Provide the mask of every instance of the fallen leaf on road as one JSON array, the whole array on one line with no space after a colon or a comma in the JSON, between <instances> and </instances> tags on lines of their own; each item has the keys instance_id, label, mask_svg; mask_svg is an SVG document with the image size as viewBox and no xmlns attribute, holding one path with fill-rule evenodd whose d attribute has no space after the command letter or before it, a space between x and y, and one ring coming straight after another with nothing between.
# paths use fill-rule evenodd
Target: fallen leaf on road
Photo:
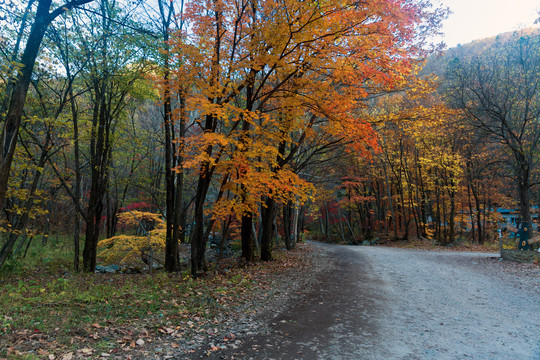
<instances>
[{"instance_id":1,"label":"fallen leaf on road","mask_svg":"<svg viewBox=\"0 0 540 360\"><path fill-rule=\"evenodd\" d=\"M161 333L170 334L174 332L175 330L171 328L163 327L165 328L160 328L159 330Z\"/></svg>"}]
</instances>

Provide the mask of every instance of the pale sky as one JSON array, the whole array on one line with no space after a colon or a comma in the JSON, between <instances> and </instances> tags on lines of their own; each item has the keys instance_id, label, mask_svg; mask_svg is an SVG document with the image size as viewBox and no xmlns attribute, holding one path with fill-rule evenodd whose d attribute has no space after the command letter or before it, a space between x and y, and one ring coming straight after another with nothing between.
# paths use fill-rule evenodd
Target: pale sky
<instances>
[{"instance_id":1,"label":"pale sky","mask_svg":"<svg viewBox=\"0 0 540 360\"><path fill-rule=\"evenodd\" d=\"M445 22L442 29L445 34L443 39L446 43L448 47L453 47L459 44L465 44L474 40L490 37L505 32L516 30L525 27L539 26L533 23L539 17L538 12L540 9L540 0L439 0L443 5L449 7L453 12Z\"/></svg>"}]
</instances>

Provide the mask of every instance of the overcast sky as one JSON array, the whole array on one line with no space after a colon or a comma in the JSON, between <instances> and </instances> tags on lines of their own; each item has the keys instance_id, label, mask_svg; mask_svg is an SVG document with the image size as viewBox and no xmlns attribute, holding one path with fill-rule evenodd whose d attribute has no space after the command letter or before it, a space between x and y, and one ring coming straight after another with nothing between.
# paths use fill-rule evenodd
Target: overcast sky
<instances>
[{"instance_id":1,"label":"overcast sky","mask_svg":"<svg viewBox=\"0 0 540 360\"><path fill-rule=\"evenodd\" d=\"M448 47L453 47L459 44L464 44L479 39L496 35L503 32L512 31L522 27L529 27L533 26L535 20L539 17L538 12L540 9L540 0L438 0L443 4L451 9L452 13L449 18L445 21L443 28L445 35L444 40Z\"/></svg>"}]
</instances>

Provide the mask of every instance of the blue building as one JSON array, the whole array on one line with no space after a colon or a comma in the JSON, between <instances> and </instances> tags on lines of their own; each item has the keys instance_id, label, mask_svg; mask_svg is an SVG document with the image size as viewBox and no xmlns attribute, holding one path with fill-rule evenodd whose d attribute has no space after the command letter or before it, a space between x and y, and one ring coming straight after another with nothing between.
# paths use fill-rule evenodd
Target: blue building
<instances>
[{"instance_id":1,"label":"blue building","mask_svg":"<svg viewBox=\"0 0 540 360\"><path fill-rule=\"evenodd\" d=\"M498 208L495 210L501 217L503 221L499 221L499 226L503 231L508 225L514 228L518 228L520 218L518 210L505 208ZM532 227L535 232L538 228L538 210L539 210L538 206L531 206L531 215L533 223Z\"/></svg>"}]
</instances>

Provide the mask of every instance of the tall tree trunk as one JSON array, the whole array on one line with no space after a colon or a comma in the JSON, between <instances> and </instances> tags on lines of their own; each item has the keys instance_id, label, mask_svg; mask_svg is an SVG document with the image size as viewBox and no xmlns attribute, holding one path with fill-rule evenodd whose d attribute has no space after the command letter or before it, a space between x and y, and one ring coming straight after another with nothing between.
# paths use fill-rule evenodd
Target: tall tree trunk
<instances>
[{"instance_id":1,"label":"tall tree trunk","mask_svg":"<svg viewBox=\"0 0 540 360\"><path fill-rule=\"evenodd\" d=\"M329 242L330 238L330 215L328 209L328 205L326 201L324 204L324 215L325 213L324 222L324 231L325 241L328 242Z\"/></svg>"},{"instance_id":2,"label":"tall tree trunk","mask_svg":"<svg viewBox=\"0 0 540 360\"><path fill-rule=\"evenodd\" d=\"M455 192L453 188L454 184L453 185L453 181L451 181L451 188L449 189L450 203L449 225L449 231L448 242L449 244L453 244L455 240L455 215L456 211L455 200Z\"/></svg>"},{"instance_id":3,"label":"tall tree trunk","mask_svg":"<svg viewBox=\"0 0 540 360\"><path fill-rule=\"evenodd\" d=\"M101 220L103 213L103 194L105 193L107 186L107 170L99 165L95 165L95 161L91 161L94 166L92 166L92 181L89 198L87 212L86 234L83 253L83 267L85 272L94 272L96 264L97 250L97 245L100 233Z\"/></svg>"},{"instance_id":4,"label":"tall tree trunk","mask_svg":"<svg viewBox=\"0 0 540 360\"><path fill-rule=\"evenodd\" d=\"M3 120L3 124L2 133L0 139L0 209L3 209L8 183L11 166L16 145L25 103L36 59L39 52L40 46L48 26L56 17L71 9L75 6L85 4L92 0L79 0L69 2L55 9L52 13L48 13L53 0L39 0L35 16L20 63L20 75L11 81L8 87L13 89L11 94L7 94L10 98L7 112Z\"/></svg>"},{"instance_id":5,"label":"tall tree trunk","mask_svg":"<svg viewBox=\"0 0 540 360\"><path fill-rule=\"evenodd\" d=\"M74 256L73 261L74 271L79 272L80 243L81 221L79 210L81 207L80 203L81 197L81 180L80 157L79 138L78 117L78 113L72 87L70 82L70 87L69 92L71 100L71 109L73 125L73 135L74 143L73 148L75 172L74 196L72 199L75 209L74 214L74 233L73 237L74 251ZM66 70L68 74L68 78L71 78L69 67L67 65Z\"/></svg>"},{"instance_id":6,"label":"tall tree trunk","mask_svg":"<svg viewBox=\"0 0 540 360\"><path fill-rule=\"evenodd\" d=\"M467 175L468 179L467 194L468 199L469 215L471 226L472 241L474 242L475 238L475 223L473 213L473 207L471 197L473 183L472 182L472 176L470 166L470 161L467 161Z\"/></svg>"},{"instance_id":7,"label":"tall tree trunk","mask_svg":"<svg viewBox=\"0 0 540 360\"><path fill-rule=\"evenodd\" d=\"M427 199L423 180L422 171L422 167L419 158L418 149L415 150L416 167L418 183L418 189L420 200L420 217L422 233L422 237L426 237L427 233L426 231L427 217Z\"/></svg>"},{"instance_id":8,"label":"tall tree trunk","mask_svg":"<svg viewBox=\"0 0 540 360\"><path fill-rule=\"evenodd\" d=\"M389 204L391 217L392 225L392 226L394 230L394 237L397 238L397 231L396 216L395 216L393 203L391 189L391 184L389 181L389 179L386 165L386 161L384 158L382 161L383 169L385 177L385 182Z\"/></svg>"},{"instance_id":9,"label":"tall tree trunk","mask_svg":"<svg viewBox=\"0 0 540 360\"><path fill-rule=\"evenodd\" d=\"M95 162L102 163L97 160L102 158L102 156L98 155L92 162L92 181L89 198L87 212L86 234L83 255L83 267L85 272L94 272L96 264L97 250L97 245L100 233L101 220L103 212L103 196L106 189L107 180L105 171L107 170Z\"/></svg>"},{"instance_id":10,"label":"tall tree trunk","mask_svg":"<svg viewBox=\"0 0 540 360\"><path fill-rule=\"evenodd\" d=\"M111 151L109 138L110 134L111 121L110 104L108 104L107 94L109 90L108 78L109 74L105 74L104 79L95 80L94 91L95 98L90 149L91 155L90 159L91 171L91 186L87 210L86 225L86 235L83 253L83 263L84 271L89 272L94 272L96 264L97 250L97 245L100 232L101 218L103 214L103 197L107 190L108 180L108 168L110 164Z\"/></svg>"},{"instance_id":11,"label":"tall tree trunk","mask_svg":"<svg viewBox=\"0 0 540 360\"><path fill-rule=\"evenodd\" d=\"M29 87L34 66L44 34L51 21L49 11L52 0L39 0L34 22L31 28L25 49L21 59L21 65L20 74L17 78L13 79L13 89L9 103L7 112L4 119L2 133L0 141L0 210L3 206L8 184L9 175L13 158L27 94Z\"/></svg>"},{"instance_id":12,"label":"tall tree trunk","mask_svg":"<svg viewBox=\"0 0 540 360\"><path fill-rule=\"evenodd\" d=\"M20 26L17 35L15 44L9 62L9 66L5 74L9 74L11 76L15 73L15 69L18 63L18 57L20 52L20 48L26 29L28 25L28 18L31 14L32 10L35 0L30 0L27 4L23 15L20 22ZM0 111L0 115L6 112L8 108L13 88L16 84L16 80L10 79L7 84L2 101Z\"/></svg>"},{"instance_id":13,"label":"tall tree trunk","mask_svg":"<svg viewBox=\"0 0 540 360\"><path fill-rule=\"evenodd\" d=\"M248 262L254 261L253 243L254 239L252 235L253 217L253 212L250 208L245 214L242 214L241 223L242 257ZM253 89L255 78L257 72L253 67L250 71L248 84L246 88L246 104L245 109L249 112L253 110L254 106L254 98ZM249 133L251 126L250 122L245 118L242 125L242 134L239 142L245 147L240 152L245 153L246 144L249 137ZM243 185L241 186L242 194L242 201L246 203L246 197L249 196L247 187ZM252 1L252 11L253 21L255 21L256 12L255 1ZM244 173L240 173L240 177L244 176Z\"/></svg>"},{"instance_id":14,"label":"tall tree trunk","mask_svg":"<svg viewBox=\"0 0 540 360\"><path fill-rule=\"evenodd\" d=\"M291 203L289 202L285 204L284 204L282 208L283 225L284 243L287 250L291 250L292 248L291 242L292 232L292 210Z\"/></svg>"},{"instance_id":15,"label":"tall tree trunk","mask_svg":"<svg viewBox=\"0 0 540 360\"><path fill-rule=\"evenodd\" d=\"M268 261L272 260L271 247L271 243L273 232L273 223L275 215L275 200L268 196L265 201L266 206L262 208L261 221L262 232L261 239L261 261Z\"/></svg>"},{"instance_id":16,"label":"tall tree trunk","mask_svg":"<svg viewBox=\"0 0 540 360\"><path fill-rule=\"evenodd\" d=\"M484 241L484 230L482 225L481 216L481 204L478 192L479 192L479 189L475 187L471 183L471 189L473 197L475 201L476 213L477 230L478 236L478 243L483 245Z\"/></svg>"},{"instance_id":17,"label":"tall tree trunk","mask_svg":"<svg viewBox=\"0 0 540 360\"><path fill-rule=\"evenodd\" d=\"M111 199L110 190L111 189L107 189L106 194L106 234L107 238L111 238L111 237L115 236L117 224L118 205L117 200Z\"/></svg>"},{"instance_id":18,"label":"tall tree trunk","mask_svg":"<svg viewBox=\"0 0 540 360\"><path fill-rule=\"evenodd\" d=\"M183 161L183 157L179 154L177 157L176 184L173 222L173 232L172 236L176 249L176 267L179 271L179 248L178 243L182 240L185 229L185 216L183 202L184 202L183 198L184 174L182 167ZM182 140L185 135L185 99L181 94L180 103L179 135ZM181 153L183 149L179 149L179 153ZM183 148L183 143L179 145Z\"/></svg>"},{"instance_id":19,"label":"tall tree trunk","mask_svg":"<svg viewBox=\"0 0 540 360\"><path fill-rule=\"evenodd\" d=\"M247 209L243 215L242 213L241 222L241 229L242 257L248 262L254 261L254 248L252 230L253 216L253 212L251 209ZM246 120L244 120L242 130L241 143L245 145L247 139L249 135L248 133L250 129L250 123ZM249 189L245 185L241 185L241 191L242 193L241 198L243 203L245 203L249 200L247 200ZM245 173L240 172L239 177L243 177ZM243 152L245 151L241 150Z\"/></svg>"},{"instance_id":20,"label":"tall tree trunk","mask_svg":"<svg viewBox=\"0 0 540 360\"><path fill-rule=\"evenodd\" d=\"M299 242L298 230L299 218L299 207L295 202L293 212L292 238L293 242L292 244L292 248L296 248L296 243Z\"/></svg>"},{"instance_id":21,"label":"tall tree trunk","mask_svg":"<svg viewBox=\"0 0 540 360\"><path fill-rule=\"evenodd\" d=\"M440 194L439 183L438 179L436 179L435 183L436 189L435 187L436 197L436 205L435 224L435 228L436 232L435 236L436 240L440 242L442 238L441 235L441 206L440 201L441 203Z\"/></svg>"},{"instance_id":22,"label":"tall tree trunk","mask_svg":"<svg viewBox=\"0 0 540 360\"><path fill-rule=\"evenodd\" d=\"M198 277L204 274L206 261L205 262L206 243L207 243L204 230L204 205L210 184L212 180L213 170L214 169L208 161L201 163L194 203L194 227L191 239L191 273L193 277ZM205 131L212 131L216 121L213 116L207 115L205 118ZM211 157L213 150L212 146L208 146L205 150L207 156Z\"/></svg>"},{"instance_id":23,"label":"tall tree trunk","mask_svg":"<svg viewBox=\"0 0 540 360\"><path fill-rule=\"evenodd\" d=\"M165 147L165 160L164 165L166 201L166 233L165 256L165 269L170 272L177 271L179 266L178 249L178 242L173 235L174 231L175 211L175 178L173 168L173 135L174 127L172 115L170 75L168 45L166 45L165 62L164 87L164 102L163 106ZM165 34L165 41L168 41L168 31Z\"/></svg>"},{"instance_id":24,"label":"tall tree trunk","mask_svg":"<svg viewBox=\"0 0 540 360\"><path fill-rule=\"evenodd\" d=\"M523 227L527 227L529 238L532 234L532 219L530 209L530 171L528 165L524 163L521 163L518 169L518 182L519 202L520 220L524 224Z\"/></svg>"},{"instance_id":25,"label":"tall tree trunk","mask_svg":"<svg viewBox=\"0 0 540 360\"><path fill-rule=\"evenodd\" d=\"M448 233L447 228L448 222L447 215L446 198L445 198L443 190L441 188L441 192L442 206L441 208L442 212L442 228L443 226L442 236L440 241L442 246L443 245L447 245L448 243L448 236L447 238Z\"/></svg>"},{"instance_id":26,"label":"tall tree trunk","mask_svg":"<svg viewBox=\"0 0 540 360\"><path fill-rule=\"evenodd\" d=\"M252 229L253 225L253 217L252 212L248 212L243 214L241 218L241 234L242 252L241 256L248 262L254 262L254 252L253 233Z\"/></svg>"},{"instance_id":27,"label":"tall tree trunk","mask_svg":"<svg viewBox=\"0 0 540 360\"><path fill-rule=\"evenodd\" d=\"M195 222L191 240L191 273L194 277L198 277L204 274L205 270L205 262L206 240L204 234L204 205L211 180L211 175L210 171L206 170L209 164L202 164L201 174L199 176L195 199L194 222Z\"/></svg>"}]
</instances>

